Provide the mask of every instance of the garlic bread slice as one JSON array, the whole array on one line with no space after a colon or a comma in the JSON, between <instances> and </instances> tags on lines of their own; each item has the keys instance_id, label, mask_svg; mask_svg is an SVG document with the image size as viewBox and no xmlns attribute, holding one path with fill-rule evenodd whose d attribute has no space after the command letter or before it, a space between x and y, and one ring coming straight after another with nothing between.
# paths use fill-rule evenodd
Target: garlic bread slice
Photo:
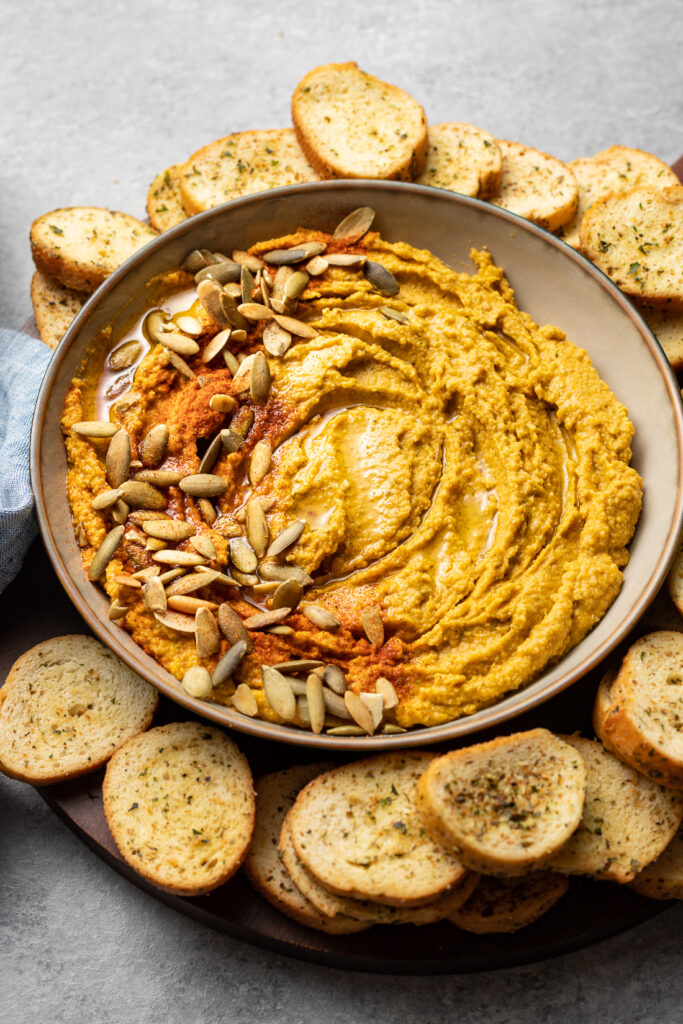
<instances>
[{"instance_id":1,"label":"garlic bread slice","mask_svg":"<svg viewBox=\"0 0 683 1024\"><path fill-rule=\"evenodd\" d=\"M653 309L642 306L639 311L656 337L676 374L683 369L683 312L670 311L665 309Z\"/></svg>"},{"instance_id":2,"label":"garlic bread slice","mask_svg":"<svg viewBox=\"0 0 683 1024\"><path fill-rule=\"evenodd\" d=\"M450 921L462 930L477 934L512 933L533 923L550 910L568 890L569 882L566 876L550 871L538 871L521 877L498 878L491 876L481 876L474 892L464 904L449 916Z\"/></svg>"},{"instance_id":3,"label":"garlic bread slice","mask_svg":"<svg viewBox=\"0 0 683 1024\"><path fill-rule=\"evenodd\" d=\"M415 179L416 183L445 189L473 197L486 199L496 196L500 185L502 172L502 156L500 148L493 137L487 132L466 123L444 123L428 127L428 152L424 170Z\"/></svg>"},{"instance_id":4,"label":"garlic bread slice","mask_svg":"<svg viewBox=\"0 0 683 1024\"><path fill-rule=\"evenodd\" d=\"M679 830L661 855L635 876L629 886L641 895L658 900L683 899L683 830Z\"/></svg>"},{"instance_id":5,"label":"garlic bread slice","mask_svg":"<svg viewBox=\"0 0 683 1024\"><path fill-rule=\"evenodd\" d=\"M41 340L51 348L55 349L75 317L87 300L87 294L68 289L54 279L43 274L39 271L34 272L31 283L31 297L34 315Z\"/></svg>"},{"instance_id":6,"label":"garlic bread slice","mask_svg":"<svg viewBox=\"0 0 683 1024\"><path fill-rule=\"evenodd\" d=\"M574 218L578 201L578 188L575 177L567 165L556 158L531 147L504 140L496 140L502 154L502 176L498 193L492 200L493 204L523 217L550 231L556 231Z\"/></svg>"},{"instance_id":7,"label":"garlic bread slice","mask_svg":"<svg viewBox=\"0 0 683 1024\"><path fill-rule=\"evenodd\" d=\"M180 185L180 165L171 165L154 178L148 190L146 208L151 225L159 232L163 232L187 219L187 214L183 206Z\"/></svg>"}]
</instances>

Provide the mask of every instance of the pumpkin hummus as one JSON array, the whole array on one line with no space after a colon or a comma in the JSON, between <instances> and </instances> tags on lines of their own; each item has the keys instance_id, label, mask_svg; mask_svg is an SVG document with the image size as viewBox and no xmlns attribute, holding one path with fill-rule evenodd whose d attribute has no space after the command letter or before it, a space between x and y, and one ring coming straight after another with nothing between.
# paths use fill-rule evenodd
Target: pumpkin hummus
<instances>
[{"instance_id":1,"label":"pumpkin hummus","mask_svg":"<svg viewBox=\"0 0 683 1024\"><path fill-rule=\"evenodd\" d=\"M222 475L228 486L213 502L218 518L207 523L200 502L175 485L165 489L165 515L186 521L214 541L216 556L204 565L230 573L229 542L244 532L244 504L260 499L272 539L295 520L306 524L296 543L271 561L297 567L311 578L302 603L275 628L250 630L252 649L229 679L216 686L210 698L228 704L239 682L250 685L262 716L277 719L262 692L261 666L297 659L317 659L340 667L354 692L374 692L378 678L390 679L400 700L388 717L402 726L433 725L470 714L530 682L578 643L604 615L619 591L641 505L641 479L629 465L633 430L628 414L598 375L588 356L554 327L540 327L515 305L514 292L488 253L473 253L476 274L457 273L431 254L372 234L350 248L391 270L401 290L388 300L356 266L333 266L311 277L296 314L315 328L316 337L296 339L281 357L268 356L272 381L265 405L236 392L223 354L205 364L201 355L218 328L204 312L199 354L185 358L196 377L184 376L139 334L145 350L132 376L132 387L107 413L129 433L134 467L141 439L160 422L169 428L168 448L159 469L195 475L207 444L231 419L210 405L214 394L232 395L253 413L253 424L239 450L222 453L211 473ZM193 635L163 625L124 577L156 565L137 516L101 579L108 595L128 610L118 621L148 653L179 679L197 663L212 670L231 645L224 637L217 652L200 661ZM105 471L106 441L90 441L69 431L74 422L93 418L99 375L86 370L73 381L63 419L69 455L69 496L87 567L111 525L108 513L91 509L92 498L109 487ZM194 594L214 606L227 602L244 618L269 605L260 567L256 587L217 580ZM271 467L257 484L249 481L250 458L257 442L272 445ZM263 321L254 322L239 343L228 342L234 353L262 351ZM302 613L307 601L333 612L340 626L322 630ZM313 239L334 240L315 231L255 245L255 254ZM370 607L380 614L385 634L372 644L363 627L363 612ZM193 281L180 273L175 288ZM177 549L195 551L187 539Z\"/></svg>"}]
</instances>

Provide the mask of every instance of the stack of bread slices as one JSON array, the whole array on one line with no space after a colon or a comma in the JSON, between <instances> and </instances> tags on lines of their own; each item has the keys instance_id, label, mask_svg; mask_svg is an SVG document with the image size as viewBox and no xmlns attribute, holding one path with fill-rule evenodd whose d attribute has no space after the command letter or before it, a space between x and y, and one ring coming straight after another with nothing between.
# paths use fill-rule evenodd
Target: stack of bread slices
<instances>
[{"instance_id":1,"label":"stack of bread slices","mask_svg":"<svg viewBox=\"0 0 683 1024\"><path fill-rule=\"evenodd\" d=\"M54 348L78 310L104 277L155 234L170 229L192 215L242 196L282 186L331 178L411 181L491 202L557 234L596 263L640 308L676 370L683 368L683 279L678 258L683 218L683 189L673 171L657 157L637 149L616 145L592 157L563 162L531 146L494 138L488 131L460 121L429 125L423 107L404 90L379 80L350 62L316 67L293 89L291 128L244 131L217 139L155 176L146 198L150 227L126 214L89 207L57 209L35 220L30 234L36 272L32 284L33 306L42 340Z\"/></svg>"}]
</instances>

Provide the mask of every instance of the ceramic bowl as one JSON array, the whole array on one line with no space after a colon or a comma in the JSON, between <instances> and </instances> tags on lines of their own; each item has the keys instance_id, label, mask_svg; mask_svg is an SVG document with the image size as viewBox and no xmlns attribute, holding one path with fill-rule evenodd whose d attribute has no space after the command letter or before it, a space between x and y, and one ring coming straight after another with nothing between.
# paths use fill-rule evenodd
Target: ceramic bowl
<instances>
[{"instance_id":1,"label":"ceramic bowl","mask_svg":"<svg viewBox=\"0 0 683 1024\"><path fill-rule=\"evenodd\" d=\"M193 217L158 237L133 256L107 280L79 313L54 355L44 379L34 417L31 456L32 478L40 527L47 551L66 591L94 632L133 669L173 700L218 723L265 738L312 747L352 749L361 752L455 739L504 722L554 696L598 664L628 633L658 591L674 555L683 517L681 472L683 439L683 412L679 388L661 348L631 303L605 276L569 246L529 222L486 203L440 190L404 183L331 181L290 187L245 197ZM178 265L192 248L227 251L291 231L300 225L331 230L347 212L364 204L377 210L375 225L389 241L402 240L431 251L455 269L474 270L468 255L471 247L488 247L514 287L519 305L539 323L560 326L572 341L587 350L600 375L628 409L635 428L632 463L644 480L644 503L622 589L603 619L578 645L531 684L471 716L447 724L394 736L353 738L318 736L297 729L251 719L223 706L194 699L117 625L107 619L108 600L101 589L88 582L74 536L65 487L66 460L59 420L66 392L88 345L102 327L131 313L150 278Z\"/></svg>"}]
</instances>

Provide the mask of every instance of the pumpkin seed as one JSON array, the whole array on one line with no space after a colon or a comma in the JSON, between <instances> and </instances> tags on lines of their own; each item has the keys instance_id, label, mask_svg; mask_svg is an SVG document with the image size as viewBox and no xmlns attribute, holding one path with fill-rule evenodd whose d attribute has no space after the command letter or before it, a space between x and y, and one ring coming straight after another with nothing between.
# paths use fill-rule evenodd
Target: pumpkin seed
<instances>
[{"instance_id":1,"label":"pumpkin seed","mask_svg":"<svg viewBox=\"0 0 683 1024\"><path fill-rule=\"evenodd\" d=\"M253 486L256 486L267 474L270 468L272 456L272 446L267 440L261 440L255 446L252 453L250 462L249 473L250 480Z\"/></svg>"},{"instance_id":2,"label":"pumpkin seed","mask_svg":"<svg viewBox=\"0 0 683 1024\"><path fill-rule=\"evenodd\" d=\"M113 507L111 513L112 519L116 525L124 525L127 521L130 509L128 504L122 500L118 500Z\"/></svg>"},{"instance_id":3,"label":"pumpkin seed","mask_svg":"<svg viewBox=\"0 0 683 1024\"><path fill-rule=\"evenodd\" d=\"M161 583L165 586L173 581L186 574L187 570L183 568L177 567L160 574L158 577ZM157 572L160 572L160 568L155 566Z\"/></svg>"},{"instance_id":4,"label":"pumpkin seed","mask_svg":"<svg viewBox=\"0 0 683 1024\"><path fill-rule=\"evenodd\" d=\"M220 293L219 300L221 309L228 323L237 329L246 330L249 325L247 319L238 311L236 300L229 292L224 290Z\"/></svg>"},{"instance_id":5,"label":"pumpkin seed","mask_svg":"<svg viewBox=\"0 0 683 1024\"><path fill-rule=\"evenodd\" d=\"M324 662L314 659L297 659L278 663L272 666L282 673L295 672L307 673L324 666Z\"/></svg>"},{"instance_id":6,"label":"pumpkin seed","mask_svg":"<svg viewBox=\"0 0 683 1024\"><path fill-rule=\"evenodd\" d=\"M145 545L145 550L154 552L164 550L165 546L167 542L159 539L153 538L148 538Z\"/></svg>"},{"instance_id":7,"label":"pumpkin seed","mask_svg":"<svg viewBox=\"0 0 683 1024\"><path fill-rule=\"evenodd\" d=\"M239 283L227 283L223 285L223 292L231 297L236 300L241 300L241 288Z\"/></svg>"},{"instance_id":8,"label":"pumpkin seed","mask_svg":"<svg viewBox=\"0 0 683 1024\"><path fill-rule=\"evenodd\" d=\"M280 554L297 542L302 534L305 527L305 521L295 520L281 531L273 541L267 550L268 557L273 557Z\"/></svg>"},{"instance_id":9,"label":"pumpkin seed","mask_svg":"<svg viewBox=\"0 0 683 1024\"><path fill-rule=\"evenodd\" d=\"M255 256L245 251L239 250L235 250L232 254L232 260L241 265L246 267L253 273L257 273L263 266L262 260Z\"/></svg>"},{"instance_id":10,"label":"pumpkin seed","mask_svg":"<svg viewBox=\"0 0 683 1024\"><path fill-rule=\"evenodd\" d=\"M262 612L258 612L246 618L243 622L245 628L252 630L259 630L279 622L283 619L291 612L291 608L279 608L279 609Z\"/></svg>"},{"instance_id":11,"label":"pumpkin seed","mask_svg":"<svg viewBox=\"0 0 683 1024\"><path fill-rule=\"evenodd\" d=\"M264 353L259 351L254 356L254 361L251 369L250 382L250 395L253 402L258 405L262 405L266 404L270 390L271 380L270 368L266 357Z\"/></svg>"},{"instance_id":12,"label":"pumpkin seed","mask_svg":"<svg viewBox=\"0 0 683 1024\"><path fill-rule=\"evenodd\" d=\"M181 490L193 497L215 497L224 493L227 488L227 481L222 477L217 475L206 473L199 473L186 476L181 480L180 485Z\"/></svg>"},{"instance_id":13,"label":"pumpkin seed","mask_svg":"<svg viewBox=\"0 0 683 1024\"><path fill-rule=\"evenodd\" d=\"M134 578L145 582L152 577L158 577L160 573L160 568L157 566L150 566L152 567L147 567L132 574Z\"/></svg>"},{"instance_id":14,"label":"pumpkin seed","mask_svg":"<svg viewBox=\"0 0 683 1024\"><path fill-rule=\"evenodd\" d=\"M263 255L263 259L269 264L273 266L285 265L299 262L318 254L309 252L302 246L289 249L281 249L273 250Z\"/></svg>"},{"instance_id":15,"label":"pumpkin seed","mask_svg":"<svg viewBox=\"0 0 683 1024\"><path fill-rule=\"evenodd\" d=\"M241 436L242 438L246 438L253 425L254 419L254 413L252 409L246 406L241 406L234 415L230 423L230 429Z\"/></svg>"},{"instance_id":16,"label":"pumpkin seed","mask_svg":"<svg viewBox=\"0 0 683 1024\"><path fill-rule=\"evenodd\" d=\"M268 524L262 506L258 500L254 499L249 501L246 506L246 529L247 537L257 557L262 558L268 545L269 533Z\"/></svg>"},{"instance_id":17,"label":"pumpkin seed","mask_svg":"<svg viewBox=\"0 0 683 1024\"><path fill-rule=\"evenodd\" d=\"M279 358L285 354L291 344L292 338L291 333L272 320L264 328L262 339L265 351L270 355Z\"/></svg>"},{"instance_id":18,"label":"pumpkin seed","mask_svg":"<svg viewBox=\"0 0 683 1024\"><path fill-rule=\"evenodd\" d=\"M117 600L113 600L110 605L108 612L108 618L112 621L118 621L126 615L129 609L127 605L121 603Z\"/></svg>"},{"instance_id":19,"label":"pumpkin seed","mask_svg":"<svg viewBox=\"0 0 683 1024\"><path fill-rule=\"evenodd\" d=\"M227 367L233 376L237 371L239 367L239 364L234 354L227 349L223 349L223 354L224 360Z\"/></svg>"},{"instance_id":20,"label":"pumpkin seed","mask_svg":"<svg viewBox=\"0 0 683 1024\"><path fill-rule=\"evenodd\" d=\"M199 346L196 341L178 332L165 333L159 338L159 343L166 348L182 356L191 356L196 354L199 350Z\"/></svg>"},{"instance_id":21,"label":"pumpkin seed","mask_svg":"<svg viewBox=\"0 0 683 1024\"><path fill-rule=\"evenodd\" d=\"M175 323L177 328L184 333L192 337L198 337L204 332L204 328L200 320L193 316L188 314L182 314L175 317Z\"/></svg>"},{"instance_id":22,"label":"pumpkin seed","mask_svg":"<svg viewBox=\"0 0 683 1024\"><path fill-rule=\"evenodd\" d=\"M244 438L238 433L230 428L220 430L219 436L224 450L229 454L233 453L239 449L244 443Z\"/></svg>"},{"instance_id":23,"label":"pumpkin seed","mask_svg":"<svg viewBox=\"0 0 683 1024\"><path fill-rule=\"evenodd\" d=\"M75 535L78 546L82 549L89 546L89 542L86 530L82 523L78 523L75 530Z\"/></svg>"},{"instance_id":24,"label":"pumpkin seed","mask_svg":"<svg viewBox=\"0 0 683 1024\"><path fill-rule=\"evenodd\" d=\"M340 626L340 621L331 611L316 603L306 605L301 609L305 617L314 625L318 628L328 631L334 630Z\"/></svg>"},{"instance_id":25,"label":"pumpkin seed","mask_svg":"<svg viewBox=\"0 0 683 1024\"><path fill-rule=\"evenodd\" d=\"M243 587L251 587L257 584L259 582L257 575L244 573L236 569L232 569L232 573L237 584Z\"/></svg>"},{"instance_id":26,"label":"pumpkin seed","mask_svg":"<svg viewBox=\"0 0 683 1024\"><path fill-rule=\"evenodd\" d=\"M384 642L384 629L382 619L378 610L373 607L366 607L361 612L360 618L362 626L369 642L376 646L381 646Z\"/></svg>"},{"instance_id":27,"label":"pumpkin seed","mask_svg":"<svg viewBox=\"0 0 683 1024\"><path fill-rule=\"evenodd\" d=\"M287 281L284 288L284 300L297 301L308 285L310 279L308 274L304 271L298 269Z\"/></svg>"},{"instance_id":28,"label":"pumpkin seed","mask_svg":"<svg viewBox=\"0 0 683 1024\"><path fill-rule=\"evenodd\" d=\"M143 470L135 473L134 481L155 485L161 487L177 486L185 476L185 473L172 470Z\"/></svg>"},{"instance_id":29,"label":"pumpkin seed","mask_svg":"<svg viewBox=\"0 0 683 1024\"><path fill-rule=\"evenodd\" d=\"M155 344L160 342L169 326L168 318L164 311L160 309L154 309L148 313L143 322L143 333L148 337L151 342Z\"/></svg>"},{"instance_id":30,"label":"pumpkin seed","mask_svg":"<svg viewBox=\"0 0 683 1024\"><path fill-rule=\"evenodd\" d=\"M202 574L212 573L212 582L225 584L226 585L236 586L235 580L230 576L218 570L214 570L210 567L205 565L195 567L195 572L201 575Z\"/></svg>"},{"instance_id":31,"label":"pumpkin seed","mask_svg":"<svg viewBox=\"0 0 683 1024\"><path fill-rule=\"evenodd\" d=\"M371 715L373 723L373 731L378 727L382 719L384 709L383 696L379 693L363 692L359 694L359 698L363 704L367 707Z\"/></svg>"},{"instance_id":32,"label":"pumpkin seed","mask_svg":"<svg viewBox=\"0 0 683 1024\"><path fill-rule=\"evenodd\" d=\"M268 633L276 635L291 635L295 632L293 628L286 625L278 624L271 627L267 630Z\"/></svg>"},{"instance_id":33,"label":"pumpkin seed","mask_svg":"<svg viewBox=\"0 0 683 1024\"><path fill-rule=\"evenodd\" d=\"M218 517L216 510L210 501L205 498L200 498L196 500L201 515L207 525L212 526L216 521Z\"/></svg>"},{"instance_id":34,"label":"pumpkin seed","mask_svg":"<svg viewBox=\"0 0 683 1024\"><path fill-rule=\"evenodd\" d=\"M263 580L267 581L274 580L282 581L292 579L296 580L304 587L313 583L313 579L299 567L291 565L282 565L275 563L262 562L259 567L259 574Z\"/></svg>"},{"instance_id":35,"label":"pumpkin seed","mask_svg":"<svg viewBox=\"0 0 683 1024\"><path fill-rule=\"evenodd\" d=\"M240 683L232 697L232 705L237 711L250 717L256 716L258 712L258 705L254 695L250 687L244 683Z\"/></svg>"},{"instance_id":36,"label":"pumpkin seed","mask_svg":"<svg viewBox=\"0 0 683 1024\"><path fill-rule=\"evenodd\" d=\"M247 652L247 645L245 641L239 641L232 645L226 653L221 658L218 662L211 676L212 685L215 687L221 684L227 680L242 661Z\"/></svg>"},{"instance_id":37,"label":"pumpkin seed","mask_svg":"<svg viewBox=\"0 0 683 1024\"><path fill-rule=\"evenodd\" d=\"M111 488L118 488L128 478L130 467L131 453L130 438L125 429L121 428L116 431L109 444L105 461L106 476Z\"/></svg>"},{"instance_id":38,"label":"pumpkin seed","mask_svg":"<svg viewBox=\"0 0 683 1024\"><path fill-rule=\"evenodd\" d=\"M376 682L375 687L375 692L381 696L383 700L383 705L385 710L391 710L397 706L399 702L397 693L391 681L384 677L379 677Z\"/></svg>"},{"instance_id":39,"label":"pumpkin seed","mask_svg":"<svg viewBox=\"0 0 683 1024\"><path fill-rule=\"evenodd\" d=\"M335 240L347 245L356 242L366 234L375 219L375 211L367 205L354 210L345 217L336 227L332 236Z\"/></svg>"},{"instance_id":40,"label":"pumpkin seed","mask_svg":"<svg viewBox=\"0 0 683 1024\"><path fill-rule=\"evenodd\" d=\"M327 686L337 694L342 695L346 692L348 686L346 678L341 669L337 665L329 664L325 666L324 675L324 680Z\"/></svg>"},{"instance_id":41,"label":"pumpkin seed","mask_svg":"<svg viewBox=\"0 0 683 1024\"><path fill-rule=\"evenodd\" d=\"M166 592L168 598L187 595L212 584L219 573L212 570L210 572L202 573L195 572L178 578L168 586Z\"/></svg>"},{"instance_id":42,"label":"pumpkin seed","mask_svg":"<svg viewBox=\"0 0 683 1024\"><path fill-rule=\"evenodd\" d=\"M237 570L243 573L253 573L258 564L258 559L256 554L247 542L241 537L231 538L229 542L230 560Z\"/></svg>"},{"instance_id":43,"label":"pumpkin seed","mask_svg":"<svg viewBox=\"0 0 683 1024\"><path fill-rule=\"evenodd\" d=\"M97 511L101 511L109 508L116 504L123 494L120 488L108 489L101 492L91 501L91 508Z\"/></svg>"},{"instance_id":44,"label":"pumpkin seed","mask_svg":"<svg viewBox=\"0 0 683 1024\"><path fill-rule=\"evenodd\" d=\"M365 730L359 726L347 725L342 726L336 726L332 728L328 728L326 731L326 735L337 736L361 736L365 734Z\"/></svg>"},{"instance_id":45,"label":"pumpkin seed","mask_svg":"<svg viewBox=\"0 0 683 1024\"><path fill-rule=\"evenodd\" d=\"M306 269L310 276L318 276L324 273L328 268L329 264L327 258L320 256L314 256L306 265Z\"/></svg>"},{"instance_id":46,"label":"pumpkin seed","mask_svg":"<svg viewBox=\"0 0 683 1024\"><path fill-rule=\"evenodd\" d=\"M153 559L161 563L176 566L195 566L204 563L204 558L198 554L193 552L162 548L154 552Z\"/></svg>"},{"instance_id":47,"label":"pumpkin seed","mask_svg":"<svg viewBox=\"0 0 683 1024\"><path fill-rule=\"evenodd\" d=\"M276 581L271 581L269 582L259 582L252 587L252 591L255 598L270 596L276 590L279 585Z\"/></svg>"},{"instance_id":48,"label":"pumpkin seed","mask_svg":"<svg viewBox=\"0 0 683 1024\"><path fill-rule=\"evenodd\" d=\"M137 526L147 521L172 518L165 512L148 510L136 510L131 512L129 518L131 522Z\"/></svg>"},{"instance_id":49,"label":"pumpkin seed","mask_svg":"<svg viewBox=\"0 0 683 1024\"><path fill-rule=\"evenodd\" d=\"M201 534L190 537L190 543L199 554L210 560L217 560L217 551L213 541L207 534Z\"/></svg>"},{"instance_id":50,"label":"pumpkin seed","mask_svg":"<svg viewBox=\"0 0 683 1024\"><path fill-rule=\"evenodd\" d=\"M291 579L278 584L271 601L271 609L277 609L283 607L289 607L292 611L297 608L303 596L303 588L301 584Z\"/></svg>"},{"instance_id":51,"label":"pumpkin seed","mask_svg":"<svg viewBox=\"0 0 683 1024\"><path fill-rule=\"evenodd\" d=\"M386 306L379 307L379 312L386 318L402 324L408 324L409 321L406 315L400 311Z\"/></svg>"},{"instance_id":52,"label":"pumpkin seed","mask_svg":"<svg viewBox=\"0 0 683 1024\"><path fill-rule=\"evenodd\" d=\"M340 253L338 254L330 254L325 257L330 266L347 266L345 267L359 266L365 263L367 257L359 254L348 254Z\"/></svg>"},{"instance_id":53,"label":"pumpkin seed","mask_svg":"<svg viewBox=\"0 0 683 1024\"><path fill-rule=\"evenodd\" d=\"M202 363L207 364L213 360L218 354L222 352L230 338L231 332L230 328L226 328L215 335L206 347L202 355Z\"/></svg>"},{"instance_id":54,"label":"pumpkin seed","mask_svg":"<svg viewBox=\"0 0 683 1024\"><path fill-rule=\"evenodd\" d=\"M273 314L271 310L266 306L262 304L253 302L244 302L237 307L240 314L250 321L258 321L271 318Z\"/></svg>"},{"instance_id":55,"label":"pumpkin seed","mask_svg":"<svg viewBox=\"0 0 683 1024\"><path fill-rule=\"evenodd\" d=\"M157 466L164 458L166 454L169 438L169 428L164 424L158 424L150 429L139 446L138 453L143 465L149 468Z\"/></svg>"},{"instance_id":56,"label":"pumpkin seed","mask_svg":"<svg viewBox=\"0 0 683 1024\"><path fill-rule=\"evenodd\" d=\"M372 286L375 289L384 295L391 296L398 294L399 290L399 283L393 274L381 264L367 259L363 267L363 271L366 278Z\"/></svg>"},{"instance_id":57,"label":"pumpkin seed","mask_svg":"<svg viewBox=\"0 0 683 1024\"><path fill-rule=\"evenodd\" d=\"M351 717L366 734L372 735L376 727L370 710L353 691L347 690L344 696L347 709Z\"/></svg>"},{"instance_id":58,"label":"pumpkin seed","mask_svg":"<svg viewBox=\"0 0 683 1024\"><path fill-rule=\"evenodd\" d=\"M286 312L286 304L284 293L285 286L290 277L294 276L295 270L290 266L284 265L279 267L273 279L270 300L271 307L277 312L282 313Z\"/></svg>"},{"instance_id":59,"label":"pumpkin seed","mask_svg":"<svg viewBox=\"0 0 683 1024\"><path fill-rule=\"evenodd\" d=\"M322 683L318 675L311 673L308 677L306 683L306 697L310 719L311 728L314 734L321 734L324 724L326 707L324 699Z\"/></svg>"},{"instance_id":60,"label":"pumpkin seed","mask_svg":"<svg viewBox=\"0 0 683 1024\"><path fill-rule=\"evenodd\" d=\"M347 719L351 717L343 697L323 686L322 691L325 707L328 712L338 718Z\"/></svg>"},{"instance_id":61,"label":"pumpkin seed","mask_svg":"<svg viewBox=\"0 0 683 1024\"><path fill-rule=\"evenodd\" d=\"M237 402L231 395L219 393L212 396L209 403L210 410L214 412L226 414L234 412L237 407Z\"/></svg>"},{"instance_id":62,"label":"pumpkin seed","mask_svg":"<svg viewBox=\"0 0 683 1024\"><path fill-rule=\"evenodd\" d=\"M167 609L167 599L163 584L158 576L151 576L142 588L142 598L144 606L153 613L157 612L164 613Z\"/></svg>"},{"instance_id":63,"label":"pumpkin seed","mask_svg":"<svg viewBox=\"0 0 683 1024\"><path fill-rule=\"evenodd\" d=\"M150 484L137 480L127 480L122 483L120 487L124 501L133 508L151 510L163 510L166 505L166 498L162 493Z\"/></svg>"},{"instance_id":64,"label":"pumpkin seed","mask_svg":"<svg viewBox=\"0 0 683 1024\"><path fill-rule=\"evenodd\" d=\"M210 474L219 457L224 450L223 442L221 436L222 431L213 438L201 460L198 469L198 474Z\"/></svg>"},{"instance_id":65,"label":"pumpkin seed","mask_svg":"<svg viewBox=\"0 0 683 1024\"><path fill-rule=\"evenodd\" d=\"M140 341L132 340L124 343L112 351L107 358L107 362L110 368L116 371L127 369L136 362L142 351L142 345Z\"/></svg>"},{"instance_id":66,"label":"pumpkin seed","mask_svg":"<svg viewBox=\"0 0 683 1024\"><path fill-rule=\"evenodd\" d=\"M182 265L182 269L194 274L201 269L216 262L216 260L212 253L205 249L203 250L192 250L185 259Z\"/></svg>"},{"instance_id":67,"label":"pumpkin seed","mask_svg":"<svg viewBox=\"0 0 683 1024\"><path fill-rule=\"evenodd\" d=\"M227 260L222 261L200 269L195 275L195 281L198 285L208 280L221 286L240 281L240 269L239 265Z\"/></svg>"},{"instance_id":68,"label":"pumpkin seed","mask_svg":"<svg viewBox=\"0 0 683 1024\"><path fill-rule=\"evenodd\" d=\"M142 529L146 535L171 542L180 542L193 536L196 531L193 525L184 521L169 519L160 519L158 520L152 520L142 523Z\"/></svg>"},{"instance_id":69,"label":"pumpkin seed","mask_svg":"<svg viewBox=\"0 0 683 1024\"><path fill-rule=\"evenodd\" d=\"M202 306L209 314L222 328L226 328L230 322L224 311L221 303L222 291L221 287L217 282L209 280L202 280L197 287L197 293L199 301Z\"/></svg>"},{"instance_id":70,"label":"pumpkin seed","mask_svg":"<svg viewBox=\"0 0 683 1024\"><path fill-rule=\"evenodd\" d=\"M224 602L219 606L217 615L219 627L230 644L234 645L240 642L245 642L248 653L253 649L253 643L247 630L244 626L241 618L234 610L230 604Z\"/></svg>"},{"instance_id":71,"label":"pumpkin seed","mask_svg":"<svg viewBox=\"0 0 683 1024\"><path fill-rule=\"evenodd\" d=\"M284 315L274 314L274 319L281 328L298 337L309 338L313 338L318 336L318 332L311 326L295 318Z\"/></svg>"},{"instance_id":72,"label":"pumpkin seed","mask_svg":"<svg viewBox=\"0 0 683 1024\"><path fill-rule=\"evenodd\" d=\"M171 366L185 378L191 380L196 380L196 376L192 370L182 357L170 349L164 349L164 352L167 364Z\"/></svg>"},{"instance_id":73,"label":"pumpkin seed","mask_svg":"<svg viewBox=\"0 0 683 1024\"><path fill-rule=\"evenodd\" d=\"M182 686L189 695L198 699L205 699L210 696L213 688L211 677L207 669L202 666L193 666L185 672L182 682Z\"/></svg>"},{"instance_id":74,"label":"pumpkin seed","mask_svg":"<svg viewBox=\"0 0 683 1024\"><path fill-rule=\"evenodd\" d=\"M248 267L242 265L240 276L241 298L243 304L251 303L256 288L256 284L253 276Z\"/></svg>"},{"instance_id":75,"label":"pumpkin seed","mask_svg":"<svg viewBox=\"0 0 683 1024\"><path fill-rule=\"evenodd\" d=\"M198 656L202 661L218 651L220 647L220 636L217 624L210 610L205 607L199 607L195 614L195 643Z\"/></svg>"},{"instance_id":76,"label":"pumpkin seed","mask_svg":"<svg viewBox=\"0 0 683 1024\"><path fill-rule=\"evenodd\" d=\"M106 567L113 557L120 544L124 534L124 527L120 525L115 527L107 534L94 555L88 571L88 578L92 581L99 579L103 574Z\"/></svg>"},{"instance_id":77,"label":"pumpkin seed","mask_svg":"<svg viewBox=\"0 0 683 1024\"><path fill-rule=\"evenodd\" d=\"M386 735L396 735L406 733L406 729L394 723L388 723L383 726L382 733Z\"/></svg>"},{"instance_id":78,"label":"pumpkin seed","mask_svg":"<svg viewBox=\"0 0 683 1024\"><path fill-rule=\"evenodd\" d=\"M233 376L233 384L236 394L241 395L250 390L252 368L255 360L256 354L254 353L244 358L241 362L237 371Z\"/></svg>"},{"instance_id":79,"label":"pumpkin seed","mask_svg":"<svg viewBox=\"0 0 683 1024\"><path fill-rule=\"evenodd\" d=\"M291 688L285 678L281 673L269 666L262 666L261 670L262 674L264 694L273 711L286 721L292 721L296 715L296 700Z\"/></svg>"}]
</instances>

